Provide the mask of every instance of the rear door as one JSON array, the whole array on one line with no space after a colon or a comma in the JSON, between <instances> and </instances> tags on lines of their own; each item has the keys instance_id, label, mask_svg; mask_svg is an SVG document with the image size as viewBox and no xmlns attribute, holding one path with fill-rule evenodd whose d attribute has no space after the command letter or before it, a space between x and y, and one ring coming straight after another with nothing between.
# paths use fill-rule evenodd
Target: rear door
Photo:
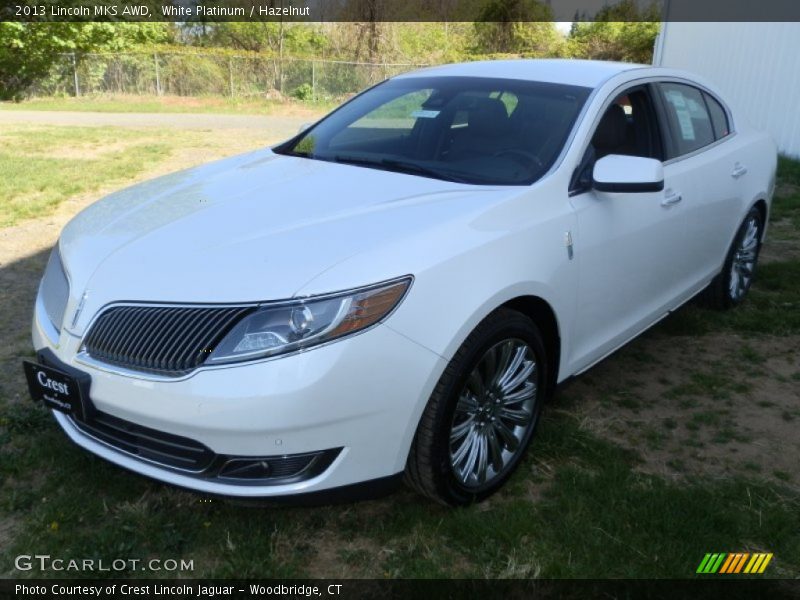
<instances>
[{"instance_id":1,"label":"rear door","mask_svg":"<svg viewBox=\"0 0 800 600\"><path fill-rule=\"evenodd\" d=\"M739 208L742 204L740 181L747 176L747 168L742 158L737 155L738 144L730 129L728 114L721 103L705 90L682 82L665 81L656 85L666 125L667 157L665 164L665 181L669 181L673 187L672 193L680 195L686 219L685 255L687 260L683 277L688 296L700 290L721 267L739 218Z\"/></svg>"}]
</instances>

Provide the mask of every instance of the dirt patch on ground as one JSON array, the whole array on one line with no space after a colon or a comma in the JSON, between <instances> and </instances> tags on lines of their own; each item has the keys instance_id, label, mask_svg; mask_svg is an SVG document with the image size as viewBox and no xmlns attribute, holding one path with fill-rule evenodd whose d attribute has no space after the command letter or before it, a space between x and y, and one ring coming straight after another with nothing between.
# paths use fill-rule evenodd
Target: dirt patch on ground
<instances>
[{"instance_id":1,"label":"dirt patch on ground","mask_svg":"<svg viewBox=\"0 0 800 600\"><path fill-rule=\"evenodd\" d=\"M384 576L381 567L389 550L382 547L373 540L361 537L344 539L327 532L314 539L313 544L315 554L313 559L308 566L308 577L313 578L379 578Z\"/></svg>"},{"instance_id":2,"label":"dirt patch on ground","mask_svg":"<svg viewBox=\"0 0 800 600\"><path fill-rule=\"evenodd\" d=\"M137 144L137 140L130 140L111 143L95 144L80 144L69 146L64 146L47 151L47 157L57 159L79 159L84 160L101 158L116 153L122 152Z\"/></svg>"},{"instance_id":3,"label":"dirt patch on ground","mask_svg":"<svg viewBox=\"0 0 800 600\"><path fill-rule=\"evenodd\" d=\"M642 460L640 470L673 479L693 475L725 477L734 474L759 475L797 488L796 467L800 459L800 437L796 435L800 420L800 336L778 337L747 337L730 333L718 333L697 337L679 337L651 333L637 340L572 383L564 392L571 412L575 413L584 427L638 453Z\"/></svg>"}]
</instances>

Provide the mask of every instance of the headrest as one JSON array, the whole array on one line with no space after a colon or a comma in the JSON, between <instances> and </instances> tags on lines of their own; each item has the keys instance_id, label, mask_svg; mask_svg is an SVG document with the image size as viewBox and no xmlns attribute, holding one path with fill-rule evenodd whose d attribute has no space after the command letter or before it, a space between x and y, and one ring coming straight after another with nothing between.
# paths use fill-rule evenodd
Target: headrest
<instances>
[{"instance_id":1,"label":"headrest","mask_svg":"<svg viewBox=\"0 0 800 600\"><path fill-rule=\"evenodd\" d=\"M495 137L505 133L508 126L508 114L504 104L499 98L478 98L473 106L468 109L468 113L467 120L470 133L488 137Z\"/></svg>"},{"instance_id":2,"label":"headrest","mask_svg":"<svg viewBox=\"0 0 800 600\"><path fill-rule=\"evenodd\" d=\"M592 143L596 148L603 149L610 149L617 148L625 144L626 140L627 126L627 119L623 107L617 104L611 104L601 119L597 129L592 139Z\"/></svg>"}]
</instances>

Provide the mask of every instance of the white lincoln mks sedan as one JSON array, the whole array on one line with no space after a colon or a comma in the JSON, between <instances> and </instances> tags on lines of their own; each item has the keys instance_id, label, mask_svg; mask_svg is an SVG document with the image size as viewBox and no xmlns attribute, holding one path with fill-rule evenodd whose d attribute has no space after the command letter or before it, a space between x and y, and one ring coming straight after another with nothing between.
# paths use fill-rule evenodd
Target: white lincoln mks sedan
<instances>
[{"instance_id":1,"label":"white lincoln mks sedan","mask_svg":"<svg viewBox=\"0 0 800 600\"><path fill-rule=\"evenodd\" d=\"M515 60L441 66L404 74L372 87L282 144L156 179L113 194L84 210L65 227L50 257L36 301L32 336L38 359L24 364L31 395L45 404L74 443L120 466L176 486L224 496L307 499L371 495L401 480L432 499L454 506L474 502L498 490L514 471L531 441L543 405L559 382L579 374L698 294L711 306L724 309L740 304L752 283L775 184L776 148L771 139L747 125L709 83L683 72L632 64L547 60Z\"/></svg>"}]
</instances>

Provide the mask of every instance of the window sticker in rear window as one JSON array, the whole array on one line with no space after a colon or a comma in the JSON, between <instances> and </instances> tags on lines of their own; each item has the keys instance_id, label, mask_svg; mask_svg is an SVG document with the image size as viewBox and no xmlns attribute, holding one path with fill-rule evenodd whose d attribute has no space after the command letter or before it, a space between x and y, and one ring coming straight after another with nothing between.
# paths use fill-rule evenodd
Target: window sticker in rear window
<instances>
[{"instance_id":1,"label":"window sticker in rear window","mask_svg":"<svg viewBox=\"0 0 800 600\"><path fill-rule=\"evenodd\" d=\"M684 140L690 140L692 141L696 139L695 131L690 113L684 109L678 109L676 113L681 131L681 135Z\"/></svg>"},{"instance_id":2,"label":"window sticker in rear window","mask_svg":"<svg viewBox=\"0 0 800 600\"><path fill-rule=\"evenodd\" d=\"M692 141L696 139L695 131L693 125L689 107L687 107L686 100L680 92L675 90L670 90L665 93L668 100L674 107L683 140Z\"/></svg>"},{"instance_id":3,"label":"window sticker in rear window","mask_svg":"<svg viewBox=\"0 0 800 600\"><path fill-rule=\"evenodd\" d=\"M670 103L672 103L675 108L685 108L686 104L685 100L683 96L680 91L674 90L666 90L666 96Z\"/></svg>"}]
</instances>

